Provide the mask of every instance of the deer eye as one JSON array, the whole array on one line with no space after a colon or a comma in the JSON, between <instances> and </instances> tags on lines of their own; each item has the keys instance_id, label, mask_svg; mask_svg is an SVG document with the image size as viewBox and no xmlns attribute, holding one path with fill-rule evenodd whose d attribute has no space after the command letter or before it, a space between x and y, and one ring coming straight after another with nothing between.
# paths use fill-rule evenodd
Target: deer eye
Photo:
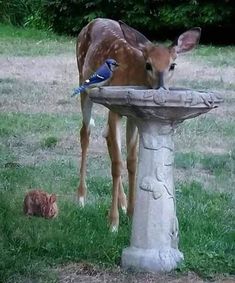
<instances>
[{"instance_id":1,"label":"deer eye","mask_svg":"<svg viewBox=\"0 0 235 283\"><path fill-rule=\"evenodd\" d=\"M176 63L172 63L169 68L169 71L173 71L175 69Z\"/></svg>"},{"instance_id":2,"label":"deer eye","mask_svg":"<svg viewBox=\"0 0 235 283\"><path fill-rule=\"evenodd\" d=\"M152 71L152 65L148 62L147 62L145 67L146 67L147 72L148 71Z\"/></svg>"}]
</instances>

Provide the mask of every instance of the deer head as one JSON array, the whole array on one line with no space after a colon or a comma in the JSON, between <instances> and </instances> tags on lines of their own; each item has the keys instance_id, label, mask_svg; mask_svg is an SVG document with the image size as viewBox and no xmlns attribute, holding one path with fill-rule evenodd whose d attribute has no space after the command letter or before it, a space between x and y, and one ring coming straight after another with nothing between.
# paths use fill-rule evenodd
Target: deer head
<instances>
[{"instance_id":1,"label":"deer head","mask_svg":"<svg viewBox=\"0 0 235 283\"><path fill-rule=\"evenodd\" d=\"M165 87L165 85L173 75L176 64L174 62L178 55L179 54L192 50L198 43L200 38L201 30L198 26L189 30L180 35L169 47L165 47L161 45L155 45L150 41L142 34L136 30L130 27L121 21L119 21L120 26L124 37L126 41L131 47L140 51L144 59L144 64L145 74L147 81L150 87L155 88Z\"/></svg>"}]
</instances>

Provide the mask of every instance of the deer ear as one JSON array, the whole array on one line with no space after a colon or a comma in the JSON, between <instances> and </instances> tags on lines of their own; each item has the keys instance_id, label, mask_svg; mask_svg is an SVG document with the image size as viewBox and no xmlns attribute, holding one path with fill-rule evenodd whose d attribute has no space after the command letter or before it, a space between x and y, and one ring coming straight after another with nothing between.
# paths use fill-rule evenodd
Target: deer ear
<instances>
[{"instance_id":1,"label":"deer ear","mask_svg":"<svg viewBox=\"0 0 235 283\"><path fill-rule=\"evenodd\" d=\"M51 194L49 200L50 203L52 203L56 202L56 195L55 194Z\"/></svg>"},{"instance_id":2,"label":"deer ear","mask_svg":"<svg viewBox=\"0 0 235 283\"><path fill-rule=\"evenodd\" d=\"M141 47L146 44L151 43L145 36L138 31L133 28L129 26L125 23L121 21L119 21L120 26L123 33L124 37L126 40L132 47L137 48Z\"/></svg>"},{"instance_id":3,"label":"deer ear","mask_svg":"<svg viewBox=\"0 0 235 283\"><path fill-rule=\"evenodd\" d=\"M195 27L185 32L178 37L179 38L175 40L171 46L175 48L176 53L183 53L191 50L195 48L199 42L201 33L201 28L199 27Z\"/></svg>"}]
</instances>

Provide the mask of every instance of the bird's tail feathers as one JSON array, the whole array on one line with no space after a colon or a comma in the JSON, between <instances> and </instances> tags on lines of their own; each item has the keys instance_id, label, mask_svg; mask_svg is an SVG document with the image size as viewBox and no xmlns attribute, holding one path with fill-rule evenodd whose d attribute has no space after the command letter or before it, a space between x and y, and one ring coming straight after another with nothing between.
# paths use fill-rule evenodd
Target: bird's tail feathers
<instances>
[{"instance_id":1,"label":"bird's tail feathers","mask_svg":"<svg viewBox=\"0 0 235 283\"><path fill-rule=\"evenodd\" d=\"M83 85L79 87L74 89L74 91L72 95L71 96L73 97L77 95L79 95L86 90L86 87Z\"/></svg>"}]
</instances>

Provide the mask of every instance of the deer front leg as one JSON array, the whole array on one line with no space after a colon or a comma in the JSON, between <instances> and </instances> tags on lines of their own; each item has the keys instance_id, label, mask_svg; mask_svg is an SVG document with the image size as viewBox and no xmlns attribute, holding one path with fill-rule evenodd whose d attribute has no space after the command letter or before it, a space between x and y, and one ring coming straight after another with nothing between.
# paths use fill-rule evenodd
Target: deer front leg
<instances>
[{"instance_id":1,"label":"deer front leg","mask_svg":"<svg viewBox=\"0 0 235 283\"><path fill-rule=\"evenodd\" d=\"M119 193L120 189L124 194L121 182L122 159L121 158L121 142L120 127L120 123L121 117L117 114L109 111L108 124L108 131L106 134L106 138L110 156L111 160L111 170L113 182L112 195L112 202L109 214L110 226L111 231L114 232L118 231L119 221L118 203Z\"/></svg>"},{"instance_id":2,"label":"deer front leg","mask_svg":"<svg viewBox=\"0 0 235 283\"><path fill-rule=\"evenodd\" d=\"M80 179L80 180L77 192L78 196L78 201L81 206L84 206L87 192L86 179L86 170L87 156L87 152L89 144L90 130L90 123L91 115L92 103L87 94L82 92L81 97L81 106L83 118L83 122L82 127L80 131L80 140L82 153L81 156Z\"/></svg>"},{"instance_id":3,"label":"deer front leg","mask_svg":"<svg viewBox=\"0 0 235 283\"><path fill-rule=\"evenodd\" d=\"M118 201L118 205L122 210L125 215L127 212L127 200L126 195L124 191L122 180L121 176L120 178L119 185Z\"/></svg>"},{"instance_id":4,"label":"deer front leg","mask_svg":"<svg viewBox=\"0 0 235 283\"><path fill-rule=\"evenodd\" d=\"M131 118L127 118L126 134L127 154L127 167L128 171L129 189L128 202L127 213L130 218L133 214L135 198L136 184L136 178L137 158L137 151L138 135L138 131L136 126L134 122Z\"/></svg>"}]
</instances>

